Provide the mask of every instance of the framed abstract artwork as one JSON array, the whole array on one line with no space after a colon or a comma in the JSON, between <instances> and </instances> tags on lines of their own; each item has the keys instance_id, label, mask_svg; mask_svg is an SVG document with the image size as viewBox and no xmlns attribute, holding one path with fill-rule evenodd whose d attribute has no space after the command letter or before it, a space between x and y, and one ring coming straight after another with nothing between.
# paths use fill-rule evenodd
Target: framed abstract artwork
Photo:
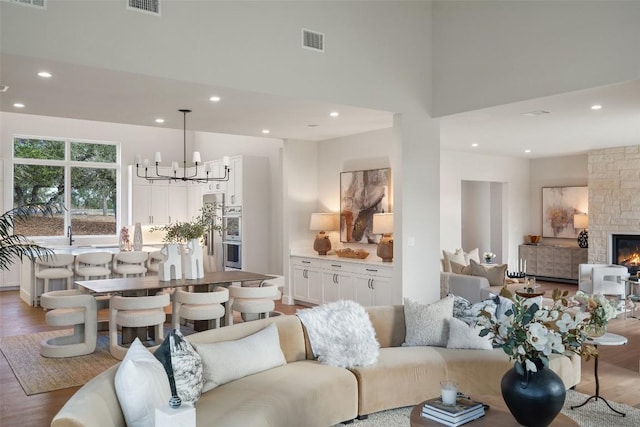
<instances>
[{"instance_id":1,"label":"framed abstract artwork","mask_svg":"<svg viewBox=\"0 0 640 427\"><path fill-rule=\"evenodd\" d=\"M391 181L390 168L346 172L342 172L340 178L340 242L357 243L377 243L381 237L372 233L373 214L390 212L390 198L389 194Z\"/></svg>"},{"instance_id":2,"label":"framed abstract artwork","mask_svg":"<svg viewBox=\"0 0 640 427\"><path fill-rule=\"evenodd\" d=\"M577 186L575 187L542 187L542 236L554 238L577 238L580 231L573 228L573 218L575 214L583 214L588 212L588 186Z\"/></svg>"}]
</instances>

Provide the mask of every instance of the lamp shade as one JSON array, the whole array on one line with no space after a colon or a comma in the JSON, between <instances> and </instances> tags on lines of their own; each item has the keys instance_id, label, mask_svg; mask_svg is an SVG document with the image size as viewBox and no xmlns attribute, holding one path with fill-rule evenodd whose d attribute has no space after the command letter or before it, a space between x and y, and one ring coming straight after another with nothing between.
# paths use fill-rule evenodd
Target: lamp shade
<instances>
[{"instance_id":1,"label":"lamp shade","mask_svg":"<svg viewBox=\"0 0 640 427\"><path fill-rule=\"evenodd\" d=\"M588 227L588 215L586 214L575 214L573 218L574 224L574 229L587 229Z\"/></svg>"},{"instance_id":2,"label":"lamp shade","mask_svg":"<svg viewBox=\"0 0 640 427\"><path fill-rule=\"evenodd\" d=\"M332 213L312 213L311 216L310 225L309 229L315 231L330 231L336 229L336 214Z\"/></svg>"},{"instance_id":3,"label":"lamp shade","mask_svg":"<svg viewBox=\"0 0 640 427\"><path fill-rule=\"evenodd\" d=\"M375 234L388 234L393 233L393 213L379 213L373 215L373 228L372 232Z\"/></svg>"}]
</instances>

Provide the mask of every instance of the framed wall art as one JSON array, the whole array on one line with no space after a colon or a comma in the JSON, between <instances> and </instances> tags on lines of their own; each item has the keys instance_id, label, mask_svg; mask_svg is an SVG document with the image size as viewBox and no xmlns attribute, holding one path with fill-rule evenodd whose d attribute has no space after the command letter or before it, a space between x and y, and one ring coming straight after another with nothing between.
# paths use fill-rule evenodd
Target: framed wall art
<instances>
[{"instance_id":1,"label":"framed wall art","mask_svg":"<svg viewBox=\"0 0 640 427\"><path fill-rule=\"evenodd\" d=\"M588 187L584 186L578 186L574 187L542 187L542 236L554 238L577 238L580 231L573 228L573 218L575 214L583 214L588 212Z\"/></svg>"},{"instance_id":2,"label":"framed wall art","mask_svg":"<svg viewBox=\"0 0 640 427\"><path fill-rule=\"evenodd\" d=\"M341 242L356 243L377 243L381 237L372 233L373 214L390 212L390 198L389 194L391 181L390 168L346 172L342 172L340 178L340 236Z\"/></svg>"}]
</instances>

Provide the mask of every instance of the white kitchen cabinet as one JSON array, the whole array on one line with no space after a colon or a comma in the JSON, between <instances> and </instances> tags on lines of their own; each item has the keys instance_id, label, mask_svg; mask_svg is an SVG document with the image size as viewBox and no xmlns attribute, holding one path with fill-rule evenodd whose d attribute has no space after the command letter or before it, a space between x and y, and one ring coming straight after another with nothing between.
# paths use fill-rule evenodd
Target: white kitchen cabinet
<instances>
[{"instance_id":1,"label":"white kitchen cabinet","mask_svg":"<svg viewBox=\"0 0 640 427\"><path fill-rule=\"evenodd\" d=\"M392 266L375 263L367 263L363 261L349 261L333 256L319 257L321 256L291 256L293 295L295 300L313 304L333 302L342 299L355 301L365 306L393 304L392 271Z\"/></svg>"},{"instance_id":2,"label":"white kitchen cabinet","mask_svg":"<svg viewBox=\"0 0 640 427\"><path fill-rule=\"evenodd\" d=\"M178 181L159 180L151 181L134 176L132 186L132 223L139 222L143 224L165 224L170 222L183 221L187 219L187 191L186 182ZM158 168L161 174L170 175L169 168Z\"/></svg>"},{"instance_id":3,"label":"white kitchen cabinet","mask_svg":"<svg viewBox=\"0 0 640 427\"><path fill-rule=\"evenodd\" d=\"M230 172L229 179L227 183L226 198L225 203L228 205L243 205L243 156L235 156L230 158Z\"/></svg>"},{"instance_id":4,"label":"white kitchen cabinet","mask_svg":"<svg viewBox=\"0 0 640 427\"><path fill-rule=\"evenodd\" d=\"M310 260L298 260L292 268L293 273L292 274L294 284L294 298L301 301L316 304L322 303L322 274L321 270L315 267L314 263Z\"/></svg>"},{"instance_id":5,"label":"white kitchen cabinet","mask_svg":"<svg viewBox=\"0 0 640 427\"><path fill-rule=\"evenodd\" d=\"M205 194L218 193L227 193L228 181L210 181L205 184ZM210 169L209 178L221 178L225 176L224 164L222 160L215 160L206 164Z\"/></svg>"}]
</instances>

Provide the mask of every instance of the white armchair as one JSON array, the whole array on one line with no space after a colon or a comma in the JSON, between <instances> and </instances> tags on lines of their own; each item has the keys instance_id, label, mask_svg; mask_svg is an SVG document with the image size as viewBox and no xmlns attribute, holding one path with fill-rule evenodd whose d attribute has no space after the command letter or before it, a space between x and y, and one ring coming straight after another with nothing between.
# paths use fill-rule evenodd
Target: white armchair
<instances>
[{"instance_id":1,"label":"white armchair","mask_svg":"<svg viewBox=\"0 0 640 427\"><path fill-rule=\"evenodd\" d=\"M629 277L628 268L623 266L604 264L579 264L579 290L589 294L596 293L606 295L619 295L622 300L626 297L626 283L622 280Z\"/></svg>"}]
</instances>

